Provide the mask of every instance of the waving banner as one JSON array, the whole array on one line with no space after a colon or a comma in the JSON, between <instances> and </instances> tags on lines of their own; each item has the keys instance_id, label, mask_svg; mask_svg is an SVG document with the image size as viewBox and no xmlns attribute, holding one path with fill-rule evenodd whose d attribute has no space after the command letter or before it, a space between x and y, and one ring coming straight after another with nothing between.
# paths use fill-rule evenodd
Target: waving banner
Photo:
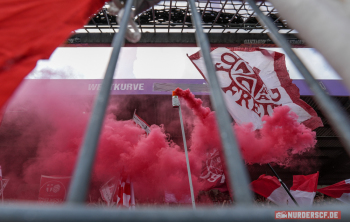
<instances>
[{"instance_id":1,"label":"waving banner","mask_svg":"<svg viewBox=\"0 0 350 222\"><path fill-rule=\"evenodd\" d=\"M101 187L99 190L102 198L107 204L109 206L111 205L113 196L115 191L116 191L117 186L116 181L117 180L113 177L103 185Z\"/></svg>"},{"instance_id":2,"label":"waving banner","mask_svg":"<svg viewBox=\"0 0 350 222\"><path fill-rule=\"evenodd\" d=\"M39 195L39 202L41 202L60 203L64 201L68 192L69 183L70 181L70 177L49 176L46 176L42 175L41 177Z\"/></svg>"},{"instance_id":3,"label":"waving banner","mask_svg":"<svg viewBox=\"0 0 350 222\"><path fill-rule=\"evenodd\" d=\"M300 99L299 90L290 78L286 67L284 54L259 48L211 48L211 55L217 71L216 73L223 91L223 95L227 105L227 109L233 118L238 124L251 123L258 129L262 127L262 123L261 118L265 115L271 115L275 107L283 105L289 106L291 110L298 115L298 122L303 124L312 129L314 129L323 125L321 120L310 106ZM207 79L207 74L203 57L198 52L188 57L196 67L205 79Z\"/></svg>"},{"instance_id":4,"label":"waving banner","mask_svg":"<svg viewBox=\"0 0 350 222\"><path fill-rule=\"evenodd\" d=\"M221 191L222 192L224 192L228 190L227 188L223 166L221 160L220 154L218 150L219 149L213 149L212 152L207 152L207 157L203 165L202 170L200 177L201 179L205 181L202 188L204 190L217 189Z\"/></svg>"}]
</instances>

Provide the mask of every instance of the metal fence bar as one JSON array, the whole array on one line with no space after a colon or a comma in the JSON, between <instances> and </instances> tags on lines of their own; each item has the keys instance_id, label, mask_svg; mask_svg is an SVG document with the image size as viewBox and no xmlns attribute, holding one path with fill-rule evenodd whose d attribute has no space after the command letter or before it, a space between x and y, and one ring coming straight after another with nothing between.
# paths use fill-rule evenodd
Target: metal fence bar
<instances>
[{"instance_id":1,"label":"metal fence bar","mask_svg":"<svg viewBox=\"0 0 350 222\"><path fill-rule=\"evenodd\" d=\"M23 222L33 221L38 222L94 222L98 221L109 222L121 221L125 222L129 221L136 222L179 222L213 222L217 221L224 222L246 221L252 222L259 221L266 222L275 220L275 211L288 211L293 210L297 211L301 208L289 207L278 207L264 208L255 206L249 207L221 208L200 208L195 211L190 208L149 208L139 209L134 211L109 208L76 206L72 207L66 206L38 206L18 204L2 205L0 208L0 221ZM302 211L341 211L341 219L345 221L350 221L350 212L347 205L326 205L328 206L308 207L303 207Z\"/></svg>"},{"instance_id":2,"label":"metal fence bar","mask_svg":"<svg viewBox=\"0 0 350 222\"><path fill-rule=\"evenodd\" d=\"M183 25L182 23L181 33L183 33L184 26L186 21L189 7L189 4L187 3L186 11L184 16Z\"/></svg>"},{"instance_id":3,"label":"metal fence bar","mask_svg":"<svg viewBox=\"0 0 350 222\"><path fill-rule=\"evenodd\" d=\"M209 33L217 21L219 19L222 12L224 8L227 3L228 0L226 0L222 7L221 8L214 21L211 26L211 27L208 32Z\"/></svg>"},{"instance_id":4,"label":"metal fence bar","mask_svg":"<svg viewBox=\"0 0 350 222\"><path fill-rule=\"evenodd\" d=\"M248 172L241 157L240 151L234 134L232 129L231 120L226 109L226 105L222 95L222 91L217 78L216 73L210 53L210 45L207 36L204 34L200 16L196 8L194 0L188 0L191 8L191 12L192 20L195 26L196 32L196 40L201 49L202 54L205 62L209 80L209 84L211 91L210 95L215 111L224 152L226 165L228 169L228 172L230 187L234 193L234 198L238 204L251 204L253 200L253 197L250 189Z\"/></svg>"},{"instance_id":5,"label":"metal fence bar","mask_svg":"<svg viewBox=\"0 0 350 222\"><path fill-rule=\"evenodd\" d=\"M94 108L91 116L89 122L79 154L76 166L70 186L67 199L69 203L83 203L86 199L91 177L91 173L94 161L98 143L108 101L110 93L110 90L119 54L121 47L124 43L124 38L131 12L133 1L129 0L126 4L118 35L117 33L114 38L112 43L113 49L104 79L102 83L101 89L95 101Z\"/></svg>"},{"instance_id":6,"label":"metal fence bar","mask_svg":"<svg viewBox=\"0 0 350 222\"><path fill-rule=\"evenodd\" d=\"M258 16L262 25L266 26L269 30L271 35L270 35L274 42L280 46L285 52L303 76L306 82L312 91L315 95L316 102L320 107L324 114L330 122L332 128L336 131L339 136L342 143L349 155L350 155L350 122L348 118L346 113L341 108L337 102L335 101L328 95L325 92L314 78L306 67L293 51L290 44L287 41L278 31L277 27L274 24L269 18L264 15L256 5L254 0L247 0Z\"/></svg>"},{"instance_id":7,"label":"metal fence bar","mask_svg":"<svg viewBox=\"0 0 350 222\"><path fill-rule=\"evenodd\" d=\"M172 0L170 0L170 4L169 15L168 20L169 18L168 29L168 34L170 31L170 25L171 21L172 9Z\"/></svg>"}]
</instances>

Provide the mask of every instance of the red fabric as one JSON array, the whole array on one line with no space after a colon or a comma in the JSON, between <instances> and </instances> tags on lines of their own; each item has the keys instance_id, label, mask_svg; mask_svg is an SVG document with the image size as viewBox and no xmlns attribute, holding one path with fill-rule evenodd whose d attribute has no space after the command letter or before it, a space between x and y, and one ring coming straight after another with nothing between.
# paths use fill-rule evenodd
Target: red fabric
<instances>
[{"instance_id":1,"label":"red fabric","mask_svg":"<svg viewBox=\"0 0 350 222\"><path fill-rule=\"evenodd\" d=\"M289 189L296 191L296 190L310 192L316 192L317 188L319 173L318 171L317 173L304 176L305 175L294 175L293 178L293 186Z\"/></svg>"},{"instance_id":2,"label":"red fabric","mask_svg":"<svg viewBox=\"0 0 350 222\"><path fill-rule=\"evenodd\" d=\"M274 176L270 176L263 174L258 179L251 182L251 187L254 192L266 198L270 196L273 191L280 187L281 187L281 185L278 179Z\"/></svg>"},{"instance_id":3,"label":"red fabric","mask_svg":"<svg viewBox=\"0 0 350 222\"><path fill-rule=\"evenodd\" d=\"M0 110L0 127L2 124L2 122L4 115L5 112Z\"/></svg>"},{"instance_id":4,"label":"red fabric","mask_svg":"<svg viewBox=\"0 0 350 222\"><path fill-rule=\"evenodd\" d=\"M316 190L324 194L334 198L339 198L345 193L350 193L350 183L349 179L348 179L329 186L324 188L323 188Z\"/></svg>"},{"instance_id":5,"label":"red fabric","mask_svg":"<svg viewBox=\"0 0 350 222\"><path fill-rule=\"evenodd\" d=\"M0 182L2 179L2 170L0 165ZM1 187L0 190L2 189Z\"/></svg>"},{"instance_id":6,"label":"red fabric","mask_svg":"<svg viewBox=\"0 0 350 222\"><path fill-rule=\"evenodd\" d=\"M68 190L70 181L70 177L49 176L46 176L42 175L41 178L40 183L39 198L39 202L48 202L59 203L64 201L68 193Z\"/></svg>"},{"instance_id":7,"label":"red fabric","mask_svg":"<svg viewBox=\"0 0 350 222\"><path fill-rule=\"evenodd\" d=\"M10 97L26 75L35 68L36 62L40 59L48 59L54 50L66 40L70 36L72 31L81 27L86 24L90 16L103 6L105 0L8 0L2 0L0 3L0 40L1 44L0 51L0 109Z\"/></svg>"}]
</instances>

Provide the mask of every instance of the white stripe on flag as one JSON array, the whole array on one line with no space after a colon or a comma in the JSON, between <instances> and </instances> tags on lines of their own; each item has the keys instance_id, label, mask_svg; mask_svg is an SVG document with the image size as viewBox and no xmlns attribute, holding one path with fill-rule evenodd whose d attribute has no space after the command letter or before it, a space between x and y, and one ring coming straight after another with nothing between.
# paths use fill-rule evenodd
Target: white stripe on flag
<instances>
[{"instance_id":1,"label":"white stripe on flag","mask_svg":"<svg viewBox=\"0 0 350 222\"><path fill-rule=\"evenodd\" d=\"M151 131L147 123L145 122L138 116L134 113L133 118L134 122L140 126L141 128L145 130L148 135Z\"/></svg>"}]
</instances>

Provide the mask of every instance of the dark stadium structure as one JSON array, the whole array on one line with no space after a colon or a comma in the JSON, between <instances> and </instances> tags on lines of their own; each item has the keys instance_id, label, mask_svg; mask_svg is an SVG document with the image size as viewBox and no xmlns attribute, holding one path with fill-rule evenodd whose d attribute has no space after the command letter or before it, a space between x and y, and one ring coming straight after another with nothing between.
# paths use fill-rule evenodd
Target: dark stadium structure
<instances>
[{"instance_id":1,"label":"dark stadium structure","mask_svg":"<svg viewBox=\"0 0 350 222\"><path fill-rule=\"evenodd\" d=\"M267 34L268 30L259 23L254 12L248 3L240 1L216 1L196 0L197 6L202 18L202 25L212 45L221 45L230 44L230 46L245 44L273 45L274 43ZM191 18L191 11L186 1L161 1L159 4L135 17L134 21L137 23L142 34L141 40L137 43L132 45L126 44L128 46L157 46L166 44L166 46L185 45L195 45L195 30ZM114 34L118 32L119 25L115 16L109 15L106 6L91 18L87 25L76 31L66 42L67 46L94 46L109 45L112 41ZM261 2L259 5L260 9L269 17L288 40L295 47L301 47L306 44L295 35L296 31L288 27L286 20L282 19L274 7L269 2Z\"/></svg>"}]
</instances>

